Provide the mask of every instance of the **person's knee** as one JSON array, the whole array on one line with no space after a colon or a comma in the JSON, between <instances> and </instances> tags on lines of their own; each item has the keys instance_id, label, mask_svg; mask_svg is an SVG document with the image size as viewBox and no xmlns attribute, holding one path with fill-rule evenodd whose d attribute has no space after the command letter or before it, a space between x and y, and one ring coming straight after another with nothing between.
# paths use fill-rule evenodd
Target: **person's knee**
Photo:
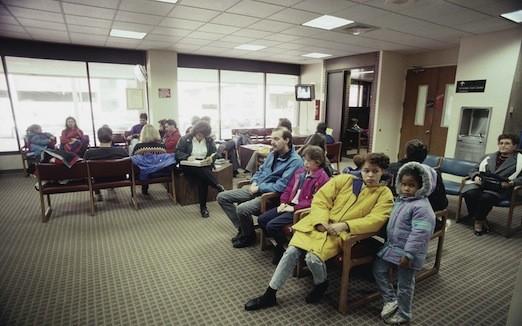
<instances>
[{"instance_id":1,"label":"person's knee","mask_svg":"<svg viewBox=\"0 0 522 326\"><path fill-rule=\"evenodd\" d=\"M227 195L227 191L223 191L225 192L218 193L216 199L220 205L223 204L225 204L229 202L229 197Z\"/></svg>"},{"instance_id":2,"label":"person's knee","mask_svg":"<svg viewBox=\"0 0 522 326\"><path fill-rule=\"evenodd\" d=\"M318 266L322 266L324 263L318 256L312 253L308 252L305 257L305 261L308 267L309 266L314 266L312 265Z\"/></svg>"},{"instance_id":3,"label":"person's knee","mask_svg":"<svg viewBox=\"0 0 522 326\"><path fill-rule=\"evenodd\" d=\"M266 222L265 228L267 232L271 234L275 234L279 232L281 230L281 226L277 223L273 223L275 222L273 220L267 223Z\"/></svg>"},{"instance_id":4,"label":"person's knee","mask_svg":"<svg viewBox=\"0 0 522 326\"><path fill-rule=\"evenodd\" d=\"M237 214L240 218L251 217L251 208L247 205L249 204L241 204L237 206Z\"/></svg>"}]
</instances>

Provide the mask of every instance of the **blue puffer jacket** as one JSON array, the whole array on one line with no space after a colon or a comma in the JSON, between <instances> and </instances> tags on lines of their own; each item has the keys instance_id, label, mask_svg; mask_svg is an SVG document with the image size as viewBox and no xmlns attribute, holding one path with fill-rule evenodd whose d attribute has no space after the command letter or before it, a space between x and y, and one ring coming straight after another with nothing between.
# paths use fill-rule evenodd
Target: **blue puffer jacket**
<instances>
[{"instance_id":1,"label":"blue puffer jacket","mask_svg":"<svg viewBox=\"0 0 522 326\"><path fill-rule=\"evenodd\" d=\"M141 180L145 180L149 179L149 175L155 173L164 169L170 168L168 171L164 170L165 174L166 175L170 174L170 169L172 169L176 163L175 155L172 153L166 153L164 154L155 154L135 155L131 156L134 165L139 166L139 174L138 178Z\"/></svg>"},{"instance_id":2,"label":"blue puffer jacket","mask_svg":"<svg viewBox=\"0 0 522 326\"><path fill-rule=\"evenodd\" d=\"M399 197L395 203L387 227L387 240L382 249L376 254L384 260L394 264L399 265L400 259L405 256L410 260L412 269L418 270L422 268L426 257L429 241L434 230L436 220L435 215L429 201L426 197L432 193L436 186L437 174L432 168L426 165L415 162L410 162L403 165L399 171L396 185L397 189L397 193L400 193L400 180L405 171L415 169L421 173L423 185L416 193L414 197Z\"/></svg>"},{"instance_id":3,"label":"blue puffer jacket","mask_svg":"<svg viewBox=\"0 0 522 326\"><path fill-rule=\"evenodd\" d=\"M252 182L257 184L261 193L274 192L282 193L285 189L294 173L297 169L303 166L303 161L293 148L283 156L275 155L273 151L269 153L269 154L259 169L252 178Z\"/></svg>"}]
</instances>

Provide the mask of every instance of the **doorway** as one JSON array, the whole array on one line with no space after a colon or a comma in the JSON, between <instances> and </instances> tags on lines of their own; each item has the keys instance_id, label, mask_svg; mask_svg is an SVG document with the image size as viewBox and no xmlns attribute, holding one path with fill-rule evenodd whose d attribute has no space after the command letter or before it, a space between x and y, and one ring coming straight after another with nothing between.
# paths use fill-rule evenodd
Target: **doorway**
<instances>
[{"instance_id":1,"label":"doorway","mask_svg":"<svg viewBox=\"0 0 522 326\"><path fill-rule=\"evenodd\" d=\"M449 67L425 68L411 69L407 71L406 82L406 86L399 152L399 158L404 157L404 147L407 142L412 139L418 139L428 146L429 153L433 155L444 156L449 122L445 117L451 116L445 111L451 109L451 99L454 89L456 66L447 66Z\"/></svg>"}]
</instances>

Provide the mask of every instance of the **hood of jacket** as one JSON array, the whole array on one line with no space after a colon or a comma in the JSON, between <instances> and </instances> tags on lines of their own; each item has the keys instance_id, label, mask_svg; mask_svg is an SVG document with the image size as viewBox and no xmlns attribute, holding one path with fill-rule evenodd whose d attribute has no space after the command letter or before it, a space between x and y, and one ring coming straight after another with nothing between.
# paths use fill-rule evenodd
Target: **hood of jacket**
<instances>
[{"instance_id":1,"label":"hood of jacket","mask_svg":"<svg viewBox=\"0 0 522 326\"><path fill-rule=\"evenodd\" d=\"M421 198L426 197L432 194L436 187L437 175L435 170L429 166L416 162L408 162L401 167L398 172L398 176L396 179L396 192L400 195L400 181L403 175L407 172L414 171L420 175L422 179L422 186L415 194L415 198Z\"/></svg>"}]
</instances>

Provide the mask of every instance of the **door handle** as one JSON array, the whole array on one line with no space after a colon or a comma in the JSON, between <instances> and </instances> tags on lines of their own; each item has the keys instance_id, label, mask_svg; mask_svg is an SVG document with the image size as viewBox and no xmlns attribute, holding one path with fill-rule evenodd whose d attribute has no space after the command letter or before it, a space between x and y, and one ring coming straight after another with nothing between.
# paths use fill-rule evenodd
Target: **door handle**
<instances>
[{"instance_id":1,"label":"door handle","mask_svg":"<svg viewBox=\"0 0 522 326\"><path fill-rule=\"evenodd\" d=\"M425 133L426 134L430 134L430 130L426 130Z\"/></svg>"}]
</instances>

